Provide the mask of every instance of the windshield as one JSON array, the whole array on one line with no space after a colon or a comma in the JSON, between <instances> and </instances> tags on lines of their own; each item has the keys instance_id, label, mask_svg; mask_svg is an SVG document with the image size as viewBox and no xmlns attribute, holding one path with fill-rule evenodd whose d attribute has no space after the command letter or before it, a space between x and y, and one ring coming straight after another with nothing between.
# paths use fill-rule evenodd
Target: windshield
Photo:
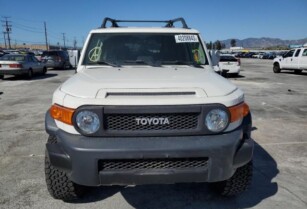
<instances>
[{"instance_id":1,"label":"windshield","mask_svg":"<svg viewBox=\"0 0 307 209\"><path fill-rule=\"evenodd\" d=\"M123 65L150 65L154 66L165 65L202 65L207 64L206 56L198 35L194 34L135 34L131 33L127 34L101 34L97 33L92 35L87 48L83 62L84 65L116 65L114 66Z\"/></svg>"},{"instance_id":2,"label":"windshield","mask_svg":"<svg viewBox=\"0 0 307 209\"><path fill-rule=\"evenodd\" d=\"M231 56L226 56L222 55L221 57L220 55L220 62L232 62L230 61L236 62L238 61L235 57Z\"/></svg>"},{"instance_id":3,"label":"windshield","mask_svg":"<svg viewBox=\"0 0 307 209\"><path fill-rule=\"evenodd\" d=\"M44 51L42 55L43 57L46 56L57 56L58 55L56 51Z\"/></svg>"},{"instance_id":4,"label":"windshield","mask_svg":"<svg viewBox=\"0 0 307 209\"><path fill-rule=\"evenodd\" d=\"M25 60L25 56L21 55L7 55L9 54L5 55L1 57L0 56L0 60L9 61L23 61Z\"/></svg>"}]
</instances>

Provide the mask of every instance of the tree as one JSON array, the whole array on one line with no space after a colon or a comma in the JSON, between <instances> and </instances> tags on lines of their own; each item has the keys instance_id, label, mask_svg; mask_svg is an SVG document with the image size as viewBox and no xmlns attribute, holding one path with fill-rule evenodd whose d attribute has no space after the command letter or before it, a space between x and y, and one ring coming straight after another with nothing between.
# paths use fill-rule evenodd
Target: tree
<instances>
[{"instance_id":1,"label":"tree","mask_svg":"<svg viewBox=\"0 0 307 209\"><path fill-rule=\"evenodd\" d=\"M235 39L231 39L230 45L232 46L230 47L235 47L236 45L236 40Z\"/></svg>"},{"instance_id":2,"label":"tree","mask_svg":"<svg viewBox=\"0 0 307 209\"><path fill-rule=\"evenodd\" d=\"M221 48L224 49L226 48L226 44L225 43L221 43Z\"/></svg>"},{"instance_id":3,"label":"tree","mask_svg":"<svg viewBox=\"0 0 307 209\"><path fill-rule=\"evenodd\" d=\"M222 45L220 41L218 40L214 42L214 48L217 50L221 50L222 49Z\"/></svg>"},{"instance_id":4,"label":"tree","mask_svg":"<svg viewBox=\"0 0 307 209\"><path fill-rule=\"evenodd\" d=\"M207 49L210 50L212 49L212 42L210 40L210 42L206 44Z\"/></svg>"}]
</instances>

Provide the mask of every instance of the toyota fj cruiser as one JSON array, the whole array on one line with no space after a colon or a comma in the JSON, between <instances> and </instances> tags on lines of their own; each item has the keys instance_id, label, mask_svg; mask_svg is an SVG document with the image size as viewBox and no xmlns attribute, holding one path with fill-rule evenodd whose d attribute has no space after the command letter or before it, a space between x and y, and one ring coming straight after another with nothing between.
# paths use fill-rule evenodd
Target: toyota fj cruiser
<instances>
[{"instance_id":1,"label":"toyota fj cruiser","mask_svg":"<svg viewBox=\"0 0 307 209\"><path fill-rule=\"evenodd\" d=\"M189 28L183 18L165 21L127 21L105 18L101 27L91 31L86 41L77 69L77 73L60 86L54 93L51 108L47 111L45 123L49 137L46 145L45 174L48 191L55 198L67 200L81 196L87 186L153 184L189 182L209 182L213 189L226 196L235 195L245 190L251 182L252 170L253 141L251 137L251 116L248 105L244 101L244 94L240 89L213 71L211 61L204 43L198 31ZM156 22L166 23L165 27L152 28L136 27L119 27L120 22ZM182 28L175 27L175 23L182 24Z\"/></svg>"}]
</instances>

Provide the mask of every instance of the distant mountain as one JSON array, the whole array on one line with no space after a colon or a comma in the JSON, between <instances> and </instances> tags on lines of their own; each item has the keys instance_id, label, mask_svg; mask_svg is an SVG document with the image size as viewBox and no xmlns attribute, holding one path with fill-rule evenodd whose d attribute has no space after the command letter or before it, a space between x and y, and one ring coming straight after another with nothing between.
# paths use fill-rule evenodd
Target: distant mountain
<instances>
[{"instance_id":1,"label":"distant mountain","mask_svg":"<svg viewBox=\"0 0 307 209\"><path fill-rule=\"evenodd\" d=\"M241 40L237 39L235 39L236 41L236 46L241 46L244 48L263 48L275 46L286 46L290 45L303 44L307 43L307 38L296 40L284 40L277 38L268 38L265 37L261 38L249 38ZM228 48L230 47L230 43L232 39L222 40L221 42L225 43L227 49Z\"/></svg>"}]
</instances>

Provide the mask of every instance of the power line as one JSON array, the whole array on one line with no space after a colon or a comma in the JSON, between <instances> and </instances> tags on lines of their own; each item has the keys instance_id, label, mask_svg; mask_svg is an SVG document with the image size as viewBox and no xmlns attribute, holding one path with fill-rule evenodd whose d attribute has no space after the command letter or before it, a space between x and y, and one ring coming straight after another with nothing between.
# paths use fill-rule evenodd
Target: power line
<instances>
[{"instance_id":1,"label":"power line","mask_svg":"<svg viewBox=\"0 0 307 209\"><path fill-rule=\"evenodd\" d=\"M15 26L15 28L25 31L35 33L40 33L41 34L45 32L41 31L36 31L27 29L17 26Z\"/></svg>"},{"instance_id":2,"label":"power line","mask_svg":"<svg viewBox=\"0 0 307 209\"><path fill-rule=\"evenodd\" d=\"M25 28L32 30L41 30L39 28L26 25L18 23L18 22L13 21L11 22L15 24L13 25L15 25Z\"/></svg>"},{"instance_id":3,"label":"power line","mask_svg":"<svg viewBox=\"0 0 307 209\"><path fill-rule=\"evenodd\" d=\"M48 30L47 32L47 27L46 22L43 22L45 27L40 29L37 25L37 23L42 23L42 21L36 21L27 19L19 18L15 18L14 17L14 21L11 21L11 17L3 16L1 22L2 22L3 30L3 36L4 44L8 44L10 49L11 48L11 44L12 38L11 39L12 27L12 22L13 24L15 29L19 31L18 34L22 32L20 31L39 34L44 34L44 42L42 41L26 41L17 39L13 39L18 42L38 44L45 43L47 48L49 44L48 41L51 42L59 42L63 41L64 47L65 49L67 44L71 44L74 47L78 46L77 45L78 41L76 37L72 38L71 37L67 37L66 33L56 33L52 31ZM26 23L20 23L20 21L24 22ZM15 19L18 19L16 23ZM78 42L80 43L82 43L82 41ZM34 26L31 25L34 24Z\"/></svg>"},{"instance_id":4,"label":"power line","mask_svg":"<svg viewBox=\"0 0 307 209\"><path fill-rule=\"evenodd\" d=\"M19 18L14 17L14 19L20 20L25 22L29 22L34 23L32 22L38 23L42 23L42 21L38 21L37 19L26 19L18 17Z\"/></svg>"},{"instance_id":5,"label":"power line","mask_svg":"<svg viewBox=\"0 0 307 209\"><path fill-rule=\"evenodd\" d=\"M36 44L44 44L44 42L40 41L30 41L17 39L15 40L19 43L23 43Z\"/></svg>"}]
</instances>

